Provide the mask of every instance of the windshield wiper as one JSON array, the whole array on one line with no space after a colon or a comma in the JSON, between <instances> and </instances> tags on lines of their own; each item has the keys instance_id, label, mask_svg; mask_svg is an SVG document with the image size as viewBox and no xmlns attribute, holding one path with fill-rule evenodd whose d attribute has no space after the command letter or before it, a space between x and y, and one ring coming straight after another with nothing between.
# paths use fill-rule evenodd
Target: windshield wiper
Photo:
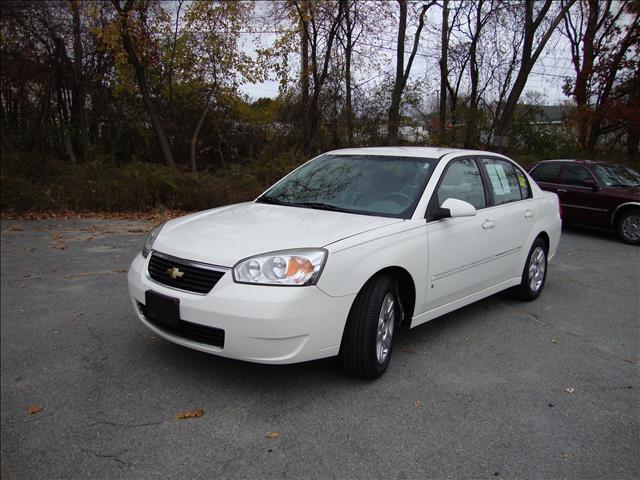
<instances>
[{"instance_id":1,"label":"windshield wiper","mask_svg":"<svg viewBox=\"0 0 640 480\"><path fill-rule=\"evenodd\" d=\"M271 197L262 195L264 196L262 196L256 199L256 202L263 203L271 204L282 205L290 206L291 204L287 202L284 202L276 198Z\"/></svg>"},{"instance_id":2,"label":"windshield wiper","mask_svg":"<svg viewBox=\"0 0 640 480\"><path fill-rule=\"evenodd\" d=\"M321 202L294 202L287 205L306 208L309 208L327 210L348 213L363 213L358 211L341 207L336 206L334 205Z\"/></svg>"},{"instance_id":3,"label":"windshield wiper","mask_svg":"<svg viewBox=\"0 0 640 480\"><path fill-rule=\"evenodd\" d=\"M349 213L353 213L362 214L363 212L358 211L340 207L334 205L321 202L286 202L273 197L265 196L261 196L255 202L272 204L295 207L318 209L340 212Z\"/></svg>"}]
</instances>

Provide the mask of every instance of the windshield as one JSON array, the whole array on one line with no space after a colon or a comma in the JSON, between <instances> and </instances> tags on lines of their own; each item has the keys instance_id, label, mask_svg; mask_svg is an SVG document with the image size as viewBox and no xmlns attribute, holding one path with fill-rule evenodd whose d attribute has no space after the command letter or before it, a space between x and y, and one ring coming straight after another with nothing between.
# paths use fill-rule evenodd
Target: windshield
<instances>
[{"instance_id":1,"label":"windshield","mask_svg":"<svg viewBox=\"0 0 640 480\"><path fill-rule=\"evenodd\" d=\"M301 207L340 211L352 213L404 218L410 218L437 160L412 157L328 154L317 158L301 167L275 185L256 201L264 203L273 203Z\"/></svg>"},{"instance_id":2,"label":"windshield","mask_svg":"<svg viewBox=\"0 0 640 480\"><path fill-rule=\"evenodd\" d=\"M612 165L598 165L593 167L593 169L603 184L608 187L631 187L640 186L640 174L627 167Z\"/></svg>"}]
</instances>

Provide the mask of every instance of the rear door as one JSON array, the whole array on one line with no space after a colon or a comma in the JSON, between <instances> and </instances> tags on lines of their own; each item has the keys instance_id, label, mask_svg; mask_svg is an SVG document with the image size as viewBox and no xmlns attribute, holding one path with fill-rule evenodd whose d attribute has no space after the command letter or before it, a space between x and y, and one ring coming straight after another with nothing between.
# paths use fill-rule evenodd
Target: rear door
<instances>
[{"instance_id":1,"label":"rear door","mask_svg":"<svg viewBox=\"0 0 640 480\"><path fill-rule=\"evenodd\" d=\"M530 175L543 190L551 191L557 194L557 189L560 188L560 175L562 164L563 163L555 161L553 162L547 162L541 163L534 167L529 173Z\"/></svg>"},{"instance_id":2,"label":"rear door","mask_svg":"<svg viewBox=\"0 0 640 480\"><path fill-rule=\"evenodd\" d=\"M481 157L480 162L483 169L489 189L493 210L497 211L503 220L500 225L496 225L496 256L493 264L500 281L505 281L521 275L523 265L519 264L518 260L523 249L528 248L525 244L533 227L537 215L536 204L531 195L531 189L527 178L519 166L505 159L494 157Z\"/></svg>"}]
</instances>

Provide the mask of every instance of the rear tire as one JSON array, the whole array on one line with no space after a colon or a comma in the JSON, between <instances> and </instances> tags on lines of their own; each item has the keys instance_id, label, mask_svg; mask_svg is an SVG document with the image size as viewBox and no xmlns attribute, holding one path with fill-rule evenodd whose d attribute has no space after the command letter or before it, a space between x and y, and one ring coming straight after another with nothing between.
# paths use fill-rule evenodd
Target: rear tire
<instances>
[{"instance_id":1,"label":"rear tire","mask_svg":"<svg viewBox=\"0 0 640 480\"><path fill-rule=\"evenodd\" d=\"M634 245L640 245L640 209L630 209L622 213L617 223L617 231L620 238L626 243Z\"/></svg>"},{"instance_id":2,"label":"rear tire","mask_svg":"<svg viewBox=\"0 0 640 480\"><path fill-rule=\"evenodd\" d=\"M533 243L527 258L523 271L520 285L513 288L512 292L516 298L526 301L531 301L536 299L543 290L546 278L547 268L547 246L543 239L538 237Z\"/></svg>"},{"instance_id":3,"label":"rear tire","mask_svg":"<svg viewBox=\"0 0 640 480\"><path fill-rule=\"evenodd\" d=\"M356 298L349 314L342 340L340 355L343 367L348 374L367 379L375 379L381 376L386 370L389 364L392 352L394 334L400 322L400 311L396 285L392 278L386 275L380 275L367 282Z\"/></svg>"}]
</instances>

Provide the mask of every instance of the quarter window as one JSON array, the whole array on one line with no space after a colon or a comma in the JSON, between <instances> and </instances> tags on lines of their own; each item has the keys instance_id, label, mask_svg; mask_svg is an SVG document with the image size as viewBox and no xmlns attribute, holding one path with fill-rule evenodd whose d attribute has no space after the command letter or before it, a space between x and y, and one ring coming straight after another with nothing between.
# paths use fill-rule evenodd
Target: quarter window
<instances>
[{"instance_id":1,"label":"quarter window","mask_svg":"<svg viewBox=\"0 0 640 480\"><path fill-rule=\"evenodd\" d=\"M561 164L556 162L557 163L544 163L537 166L530 174L533 179L537 182L553 183L557 183L559 175Z\"/></svg>"},{"instance_id":2,"label":"quarter window","mask_svg":"<svg viewBox=\"0 0 640 480\"><path fill-rule=\"evenodd\" d=\"M481 159L488 176L490 187L493 193L495 206L515 201L520 201L523 197L521 190L521 180L516 172L516 168L509 162L497 159ZM528 197L528 185L523 175L524 184L527 189L527 199Z\"/></svg>"},{"instance_id":3,"label":"quarter window","mask_svg":"<svg viewBox=\"0 0 640 480\"><path fill-rule=\"evenodd\" d=\"M585 167L578 165L569 164L565 164L563 174L563 184L574 186L585 186L584 183L585 180L593 180L593 177L589 171Z\"/></svg>"},{"instance_id":4,"label":"quarter window","mask_svg":"<svg viewBox=\"0 0 640 480\"><path fill-rule=\"evenodd\" d=\"M486 200L480 172L475 160L471 159L459 159L451 162L448 167L436 192L439 207L443 202L449 198L458 199L469 203L477 209L481 209L486 207Z\"/></svg>"}]
</instances>

